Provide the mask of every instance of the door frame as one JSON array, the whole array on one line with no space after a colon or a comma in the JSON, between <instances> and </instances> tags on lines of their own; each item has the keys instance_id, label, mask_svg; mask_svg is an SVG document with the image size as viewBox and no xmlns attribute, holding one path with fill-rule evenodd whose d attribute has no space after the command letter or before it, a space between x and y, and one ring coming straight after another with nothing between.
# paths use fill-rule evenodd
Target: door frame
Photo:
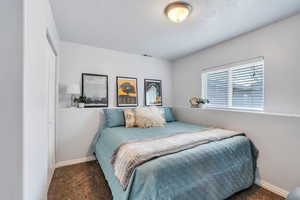
<instances>
[{"instance_id":1,"label":"door frame","mask_svg":"<svg viewBox=\"0 0 300 200\"><path fill-rule=\"evenodd\" d=\"M49 30L47 28L46 33L46 45L49 45L55 57L55 86L54 93L55 91L54 108L54 122L55 120L54 130L55 134L54 135L55 144L54 145L54 155L56 160L56 137L57 127L56 123L57 115L57 111L58 93L58 53L56 49L51 35ZM54 173L55 167L55 162L53 170L49 176L48 171L48 167L47 170L47 192L48 192L49 187ZM48 158L49 156L49 148L48 146L47 153ZM49 115L49 109L47 108L48 109L47 114L48 117ZM49 166L49 157L47 163ZM48 130L49 132L49 128L47 128ZM49 140L48 143L49 145ZM49 136L48 134L47 136ZM48 75L49 77L49 74ZM48 106L49 108L49 105Z\"/></svg>"}]
</instances>

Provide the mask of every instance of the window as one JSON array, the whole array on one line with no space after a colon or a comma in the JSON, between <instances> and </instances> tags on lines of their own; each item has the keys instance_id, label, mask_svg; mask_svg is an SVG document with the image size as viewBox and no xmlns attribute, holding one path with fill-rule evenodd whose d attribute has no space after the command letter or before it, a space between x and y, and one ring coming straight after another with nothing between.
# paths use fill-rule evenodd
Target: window
<instances>
[{"instance_id":1,"label":"window","mask_svg":"<svg viewBox=\"0 0 300 200\"><path fill-rule=\"evenodd\" d=\"M263 110L264 106L264 62L262 58L249 61L246 63L233 64L226 66L222 66L215 70L207 70L202 73L202 97L207 98L210 102L207 107L225 108L244 109Z\"/></svg>"}]
</instances>

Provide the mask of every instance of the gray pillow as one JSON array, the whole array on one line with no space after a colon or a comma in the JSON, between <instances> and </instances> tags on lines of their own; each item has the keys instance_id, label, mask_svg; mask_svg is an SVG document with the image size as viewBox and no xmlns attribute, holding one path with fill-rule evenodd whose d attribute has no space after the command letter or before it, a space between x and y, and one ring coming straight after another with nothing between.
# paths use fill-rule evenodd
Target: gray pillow
<instances>
[{"instance_id":1,"label":"gray pillow","mask_svg":"<svg viewBox=\"0 0 300 200\"><path fill-rule=\"evenodd\" d=\"M171 107L165 107L161 108L164 110L164 115L167 122L171 122L176 121L175 116L174 118L173 112Z\"/></svg>"},{"instance_id":2,"label":"gray pillow","mask_svg":"<svg viewBox=\"0 0 300 200\"><path fill-rule=\"evenodd\" d=\"M110 109L104 109L105 118L106 122L106 127L112 128L113 127L125 126L124 114L123 109L116 109L112 108Z\"/></svg>"}]
</instances>

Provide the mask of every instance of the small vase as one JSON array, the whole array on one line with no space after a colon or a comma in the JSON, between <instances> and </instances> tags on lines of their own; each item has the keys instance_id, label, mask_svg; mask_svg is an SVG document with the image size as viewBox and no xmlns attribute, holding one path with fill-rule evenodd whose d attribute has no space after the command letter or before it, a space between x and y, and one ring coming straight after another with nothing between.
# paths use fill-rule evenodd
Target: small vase
<instances>
[{"instance_id":1,"label":"small vase","mask_svg":"<svg viewBox=\"0 0 300 200\"><path fill-rule=\"evenodd\" d=\"M78 108L84 108L85 106L85 104L83 103L78 103Z\"/></svg>"}]
</instances>

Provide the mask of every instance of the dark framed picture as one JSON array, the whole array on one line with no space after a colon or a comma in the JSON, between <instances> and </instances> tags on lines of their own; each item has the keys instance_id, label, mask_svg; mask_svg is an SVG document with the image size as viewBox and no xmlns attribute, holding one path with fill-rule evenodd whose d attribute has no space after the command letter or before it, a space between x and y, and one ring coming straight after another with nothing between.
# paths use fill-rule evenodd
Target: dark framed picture
<instances>
[{"instance_id":1,"label":"dark framed picture","mask_svg":"<svg viewBox=\"0 0 300 200\"><path fill-rule=\"evenodd\" d=\"M145 79L144 81L144 85L145 105L148 106L162 106L162 89L161 80L151 79Z\"/></svg>"},{"instance_id":2,"label":"dark framed picture","mask_svg":"<svg viewBox=\"0 0 300 200\"><path fill-rule=\"evenodd\" d=\"M106 75L92 74L86 73L82 73L82 96L86 97L86 100L85 107L108 107L108 76Z\"/></svg>"},{"instance_id":3,"label":"dark framed picture","mask_svg":"<svg viewBox=\"0 0 300 200\"><path fill-rule=\"evenodd\" d=\"M138 106L138 94L137 79L138 78L116 76L116 82L117 102L117 106L120 107L134 107Z\"/></svg>"}]
</instances>

